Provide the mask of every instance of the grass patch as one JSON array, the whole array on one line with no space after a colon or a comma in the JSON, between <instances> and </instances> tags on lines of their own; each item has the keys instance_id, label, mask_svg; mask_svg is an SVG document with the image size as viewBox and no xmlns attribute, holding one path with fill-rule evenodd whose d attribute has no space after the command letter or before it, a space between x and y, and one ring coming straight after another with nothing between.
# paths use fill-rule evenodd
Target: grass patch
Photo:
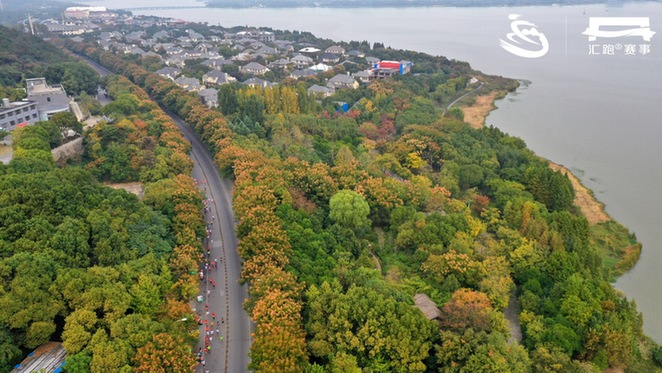
<instances>
[{"instance_id":1,"label":"grass patch","mask_svg":"<svg viewBox=\"0 0 662 373\"><path fill-rule=\"evenodd\" d=\"M662 372L662 368L656 365L652 357L652 351L658 344L649 337L645 336L640 339L637 348L637 353L635 356L634 361L625 371L625 373L638 373L645 372L658 373Z\"/></svg>"},{"instance_id":2,"label":"grass patch","mask_svg":"<svg viewBox=\"0 0 662 373\"><path fill-rule=\"evenodd\" d=\"M7 155L12 151L12 147L11 146L1 145L0 143L0 157L6 156Z\"/></svg>"},{"instance_id":3,"label":"grass patch","mask_svg":"<svg viewBox=\"0 0 662 373\"><path fill-rule=\"evenodd\" d=\"M635 265L639 258L641 252L642 246L637 240L635 234L630 232L627 228L613 220L596 224L590 227L590 237L591 243L597 247L601 255L604 266L608 268L613 277L617 277L630 270Z\"/></svg>"}]
</instances>

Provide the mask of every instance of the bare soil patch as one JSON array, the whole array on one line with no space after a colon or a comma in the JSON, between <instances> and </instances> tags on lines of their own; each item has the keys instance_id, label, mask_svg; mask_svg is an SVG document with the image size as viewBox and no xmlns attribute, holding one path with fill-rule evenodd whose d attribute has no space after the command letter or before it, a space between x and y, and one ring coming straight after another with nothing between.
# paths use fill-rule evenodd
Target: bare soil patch
<instances>
[{"instance_id":1,"label":"bare soil patch","mask_svg":"<svg viewBox=\"0 0 662 373\"><path fill-rule=\"evenodd\" d=\"M493 103L499 92L493 91L486 95L477 96L475 99L475 103L470 106L462 107L464 114L464 121L470 124L472 128L480 128L484 126L485 120L490 111L496 108Z\"/></svg>"},{"instance_id":2,"label":"bare soil patch","mask_svg":"<svg viewBox=\"0 0 662 373\"><path fill-rule=\"evenodd\" d=\"M123 189L126 191L135 195L140 199L142 199L144 195L144 184L139 182L131 182L127 183L104 183L104 185L114 189Z\"/></svg>"},{"instance_id":3,"label":"bare soil patch","mask_svg":"<svg viewBox=\"0 0 662 373\"><path fill-rule=\"evenodd\" d=\"M592 193L587 188L583 186L578 178L568 169L561 165L550 162L550 167L556 171L559 171L568 176L572 184L575 191L575 197L574 202L581 210L591 225L611 220L611 218L604 210L604 205L595 199Z\"/></svg>"}]
</instances>

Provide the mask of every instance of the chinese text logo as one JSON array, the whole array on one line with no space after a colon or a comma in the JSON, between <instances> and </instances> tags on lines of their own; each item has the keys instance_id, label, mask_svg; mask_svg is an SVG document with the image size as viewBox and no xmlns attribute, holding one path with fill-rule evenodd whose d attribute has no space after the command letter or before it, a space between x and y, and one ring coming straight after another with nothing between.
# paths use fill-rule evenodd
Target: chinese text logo
<instances>
[{"instance_id":1,"label":"chinese text logo","mask_svg":"<svg viewBox=\"0 0 662 373\"><path fill-rule=\"evenodd\" d=\"M642 39L639 45L630 40L626 44L620 43L589 44L589 55L613 55L617 54L630 55L645 55L650 53L650 44L644 42L650 42L652 37L657 32L651 31L649 17L589 17L589 26L582 34L588 36L589 42L594 42L599 38L603 38L610 39L628 37L641 37Z\"/></svg>"}]
</instances>

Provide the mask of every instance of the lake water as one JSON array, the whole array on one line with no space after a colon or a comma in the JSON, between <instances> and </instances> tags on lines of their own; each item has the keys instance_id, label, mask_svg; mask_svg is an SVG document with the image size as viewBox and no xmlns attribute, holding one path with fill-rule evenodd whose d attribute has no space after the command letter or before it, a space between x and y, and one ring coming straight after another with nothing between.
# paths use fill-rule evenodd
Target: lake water
<instances>
[{"instance_id":1,"label":"lake water","mask_svg":"<svg viewBox=\"0 0 662 373\"><path fill-rule=\"evenodd\" d=\"M410 49L470 62L472 66L486 73L527 80L533 83L497 103L499 109L490 114L486 122L523 139L538 154L572 169L606 206L608 213L634 231L644 246L641 259L633 270L619 279L615 286L636 301L644 316L644 332L662 343L662 320L655 312L662 308L662 279L657 275L662 262L662 198L658 188L662 183L662 54L662 3L637 3L618 7L605 5L474 8L361 8L351 9L311 8L281 9L200 9L149 11L150 14L231 27L237 25L264 26L280 29L309 31L317 36L337 40L366 40L397 48ZM520 14L522 20L533 22L549 41L549 51L544 57L533 59L518 57L503 50L498 44L510 30L509 14ZM651 29L657 32L648 43L641 35L611 39L599 38L593 43L582 33L589 25L589 17L649 17ZM195 0L166 1L148 0L144 1L109 0L90 3L114 8L156 5L201 5ZM640 44L647 44L651 52L643 56ZM614 48L614 55L602 54L604 48ZM625 55L631 51L629 45L635 45L634 55ZM600 55L589 54L591 48Z\"/></svg>"}]
</instances>

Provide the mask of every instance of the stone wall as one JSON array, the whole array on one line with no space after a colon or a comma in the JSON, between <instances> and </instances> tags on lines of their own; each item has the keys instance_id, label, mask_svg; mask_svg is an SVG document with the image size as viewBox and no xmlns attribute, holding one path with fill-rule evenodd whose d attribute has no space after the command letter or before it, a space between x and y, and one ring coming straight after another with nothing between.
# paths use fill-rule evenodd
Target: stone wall
<instances>
[{"instance_id":1,"label":"stone wall","mask_svg":"<svg viewBox=\"0 0 662 373\"><path fill-rule=\"evenodd\" d=\"M68 160L72 160L79 161L84 151L83 139L84 138L80 137L56 148L51 151L53 155L55 162L60 165L64 165Z\"/></svg>"}]
</instances>

